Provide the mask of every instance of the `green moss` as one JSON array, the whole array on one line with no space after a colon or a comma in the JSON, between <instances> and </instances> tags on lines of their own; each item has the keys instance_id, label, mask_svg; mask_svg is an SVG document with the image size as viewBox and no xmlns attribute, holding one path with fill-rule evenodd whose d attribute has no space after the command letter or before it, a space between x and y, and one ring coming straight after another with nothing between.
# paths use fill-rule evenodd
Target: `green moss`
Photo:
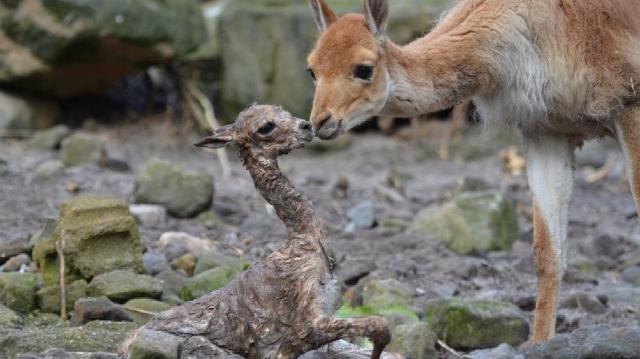
<instances>
[{"instance_id":1,"label":"green moss","mask_svg":"<svg viewBox=\"0 0 640 359\"><path fill-rule=\"evenodd\" d=\"M0 273L0 303L13 310L18 312L25 313L30 311L36 308L35 298L38 287L36 276L31 273L22 273L12 272L10 273Z\"/></svg>"}]
</instances>

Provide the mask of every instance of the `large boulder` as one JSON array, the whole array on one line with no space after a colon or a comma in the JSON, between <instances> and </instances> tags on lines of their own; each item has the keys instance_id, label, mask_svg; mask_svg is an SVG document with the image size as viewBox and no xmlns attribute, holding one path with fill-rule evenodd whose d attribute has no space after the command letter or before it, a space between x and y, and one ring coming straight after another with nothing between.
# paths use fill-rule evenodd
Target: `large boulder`
<instances>
[{"instance_id":1,"label":"large boulder","mask_svg":"<svg viewBox=\"0 0 640 359\"><path fill-rule=\"evenodd\" d=\"M102 92L107 89L117 80L154 64L164 64L196 48L206 38L203 17L198 2L194 0L123 0L101 1L67 0L13 0L2 2L0 6L0 82L9 86L58 97L66 97L91 92Z\"/></svg>"},{"instance_id":2,"label":"large boulder","mask_svg":"<svg viewBox=\"0 0 640 359\"><path fill-rule=\"evenodd\" d=\"M224 7L211 11L211 17L219 15L217 32L212 36L218 36L220 43L218 47L221 61L222 87L220 91L225 120L231 121L237 113L255 101L281 104L296 116L306 118L310 112L313 95L313 84L306 70L306 58L319 34L307 1L296 1L268 0L263 1L247 0L234 0L226 3ZM451 1L441 0L420 1L416 0L398 0L390 2L390 22L388 26L389 37L399 43L406 43L423 34L435 23L440 13ZM345 0L331 3L337 13L362 12L363 0Z\"/></svg>"},{"instance_id":3,"label":"large boulder","mask_svg":"<svg viewBox=\"0 0 640 359\"><path fill-rule=\"evenodd\" d=\"M461 255L467 255L477 251L483 252L499 250L508 250L518 238L518 223L515 203L505 192L489 190L481 191L463 192L450 201L443 204L441 208L434 211L428 208L417 213L413 221L412 228L418 232L436 232L439 239L445 243L448 248Z\"/></svg>"},{"instance_id":4,"label":"large boulder","mask_svg":"<svg viewBox=\"0 0 640 359\"><path fill-rule=\"evenodd\" d=\"M449 345L454 348L463 350L474 349L492 348L504 343L516 346L527 340L529 333L529 325L523 312L512 303L476 300L466 300L454 298L445 299L438 299L428 303L425 310L426 322L430 324L434 332Z\"/></svg>"},{"instance_id":5,"label":"large boulder","mask_svg":"<svg viewBox=\"0 0 640 359\"><path fill-rule=\"evenodd\" d=\"M10 309L18 312L25 313L35 309L36 301L36 292L38 288L37 280L35 275L31 273L24 273L13 272L9 273L0 273L0 303Z\"/></svg>"},{"instance_id":6,"label":"large boulder","mask_svg":"<svg viewBox=\"0 0 640 359\"><path fill-rule=\"evenodd\" d=\"M212 177L205 173L201 173L185 169L170 162L154 158L150 160L140 172L136 180L134 192L134 202L144 204L157 204L165 206L169 214L178 217L193 217L209 208L213 199L214 186Z\"/></svg>"},{"instance_id":7,"label":"large boulder","mask_svg":"<svg viewBox=\"0 0 640 359\"><path fill-rule=\"evenodd\" d=\"M61 207L60 218L52 236L40 240L35 246L33 252L33 259L42 272L44 284L48 287L59 285L59 270L60 260L55 244L64 238L65 280L67 284L82 278L89 281L99 274L110 272L119 269L127 269L142 273L141 247L137 223L129 212L127 203L121 199L110 197L78 197L64 202Z\"/></svg>"}]
</instances>

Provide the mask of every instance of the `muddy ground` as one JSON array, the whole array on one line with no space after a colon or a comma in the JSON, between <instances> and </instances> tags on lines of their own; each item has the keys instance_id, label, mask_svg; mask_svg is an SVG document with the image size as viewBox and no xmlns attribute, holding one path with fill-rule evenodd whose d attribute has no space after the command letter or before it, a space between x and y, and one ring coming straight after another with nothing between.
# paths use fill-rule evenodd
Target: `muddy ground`
<instances>
[{"instance_id":1,"label":"muddy ground","mask_svg":"<svg viewBox=\"0 0 640 359\"><path fill-rule=\"evenodd\" d=\"M532 316L532 301L535 296L536 280L531 249L531 201L525 175L512 176L506 171L498 153L510 145L520 146L518 135L510 133L490 137L472 125L452 144L449 160L441 160L437 154L438 145L432 140L411 142L369 131L351 134L351 145L346 149L321 153L308 149L299 150L281 159L281 165L297 188L308 195L326 227L338 262L344 268L361 259L373 260L378 268L372 274L383 277L394 276L416 288L414 309L422 316L424 303L439 296L438 292L449 291L462 298L506 299L518 304ZM32 176L38 163L58 156L58 152L28 149L21 139L0 139L0 240L27 238L42 226L46 218L56 217L63 200L76 196L97 195L117 196L131 201L136 175L147 160L154 156L175 161L185 168L209 172L214 176L215 190L213 209L224 222L223 228L208 228L196 220L169 218L165 224L153 227L141 226L140 231L145 248L152 248L161 234L167 231L181 231L215 241L221 250L244 254L251 261L259 260L283 243L285 230L253 187L253 183L233 152L229 152L232 168L231 178L225 180L215 154L193 147L192 143L206 133L178 133L177 124L154 118L104 126L92 126L89 130L98 133L106 145L109 156L126 161L131 170L123 172L87 165L67 169L64 177L48 182L37 182ZM640 261L640 225L626 180L622 154L615 143L605 142L602 146L607 154L615 156L612 168L603 179L589 184L590 167L579 167L576 172L574 199L571 206L568 252L569 274L563 283L562 299L577 290L595 296L611 295L612 288L623 291L633 287L619 278L624 267ZM376 219L399 218L409 223L417 211L428 206L435 208L454 193L464 178L481 178L493 187L505 189L518 204L520 239L509 252L485 253L464 257L453 254L437 241L434 235L415 234L405 228L391 229L380 226L350 234L342 231L348 221L346 212L361 201L374 201ZM581 309L562 308L558 328L560 332L573 331L576 327L599 323L608 323L618 326L640 324L637 302L624 303L624 299L603 314L593 314ZM394 203L379 199L373 190L378 185L386 186L389 173L397 173L403 180L404 199ZM603 234L610 235L614 254L600 269L579 272L587 264L601 263L593 241ZM334 198L334 186L342 174L348 177L349 185L346 198ZM70 183L77 183L77 193L67 190Z\"/></svg>"}]
</instances>

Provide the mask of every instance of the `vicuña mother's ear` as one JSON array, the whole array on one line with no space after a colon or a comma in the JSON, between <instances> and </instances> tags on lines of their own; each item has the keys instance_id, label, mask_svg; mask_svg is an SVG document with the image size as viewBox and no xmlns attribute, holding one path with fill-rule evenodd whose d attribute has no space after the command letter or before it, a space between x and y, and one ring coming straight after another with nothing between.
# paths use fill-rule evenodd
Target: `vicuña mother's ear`
<instances>
[{"instance_id":1,"label":"vicu\u00f1a mother's ear","mask_svg":"<svg viewBox=\"0 0 640 359\"><path fill-rule=\"evenodd\" d=\"M235 142L235 127L233 123L217 128L211 136L206 137L194 144L198 147L215 148L219 148L224 147Z\"/></svg>"},{"instance_id":2,"label":"vicu\u00f1a mother's ear","mask_svg":"<svg viewBox=\"0 0 640 359\"><path fill-rule=\"evenodd\" d=\"M386 30L388 19L388 0L365 0L364 8L364 12L368 27L371 32L378 40L383 41L386 39Z\"/></svg>"},{"instance_id":3,"label":"vicu\u00f1a mother's ear","mask_svg":"<svg viewBox=\"0 0 640 359\"><path fill-rule=\"evenodd\" d=\"M326 3L324 0L309 0L310 5L312 10L314 19L318 27L320 32L324 32L329 25L338 19L338 17L330 7Z\"/></svg>"}]
</instances>

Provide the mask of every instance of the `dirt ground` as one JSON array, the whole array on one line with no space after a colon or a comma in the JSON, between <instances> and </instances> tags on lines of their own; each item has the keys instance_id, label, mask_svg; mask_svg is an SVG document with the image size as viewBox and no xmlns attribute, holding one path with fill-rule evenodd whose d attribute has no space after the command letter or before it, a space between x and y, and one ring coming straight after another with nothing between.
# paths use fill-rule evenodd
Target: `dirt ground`
<instances>
[{"instance_id":1,"label":"dirt ground","mask_svg":"<svg viewBox=\"0 0 640 359\"><path fill-rule=\"evenodd\" d=\"M394 277L416 288L414 308L422 317L424 304L444 290L463 298L503 299L516 303L531 315L536 283L531 248L531 202L525 175L510 176L497 153L511 145L519 146L518 135L511 133L491 137L472 125L452 144L450 159L442 160L437 155L438 145L431 141L412 143L374 132L352 133L352 144L345 149L320 153L309 149L299 150L281 159L281 166L294 184L312 200L332 239L332 247L339 265L345 268L362 259L374 261L377 267L373 274L382 277ZM150 119L109 126L94 126L91 130L99 134L106 144L108 156L127 161L130 171L120 172L91 165L68 168L64 176L56 180L44 183L33 180L34 168L43 161L58 157L58 152L28 149L20 139L0 139L0 240L27 238L42 226L46 218L56 217L63 200L76 196L97 195L117 196L131 201L136 175L149 158L158 157L173 161L188 169L209 172L214 176L215 190L213 210L224 222L223 228L208 228L196 220L171 218L164 224L156 227L140 226L140 232L145 248L150 248L165 231L181 231L215 241L220 249L243 254L251 261L259 260L283 243L285 230L253 187L253 183L233 152L229 152L232 168L231 178L225 180L215 154L193 147L191 143L206 134L178 134L175 125L160 119ZM570 217L568 253L569 273L563 282L562 299L577 290L595 296L609 295L612 287L622 290L633 288L620 279L620 272L626 266L640 261L640 225L625 177L623 157L617 145L607 142L602 146L615 157L611 170L605 178L593 183L588 182L589 168L578 168ZM434 235L415 234L406 228L389 229L381 226L359 230L354 234L342 232L348 221L346 211L364 200L374 201L376 220L392 217L410 222L417 211L425 207L435 208L452 195L464 178L481 178L493 187L505 189L518 204L520 239L511 251L463 257L453 254L437 241ZM618 326L640 324L637 301L611 307L605 314L593 314L580 309L562 308L558 331L565 333L585 324L608 323ZM603 233L609 235L617 252L606 269L579 272L586 263L597 263L598 257L592 241ZM389 173L396 173L403 179L404 197L395 203L379 199L373 190L377 186L386 186ZM341 175L347 175L349 184L346 197L342 199L333 197L333 188ZM74 194L66 189L71 180L80 190Z\"/></svg>"}]
</instances>

